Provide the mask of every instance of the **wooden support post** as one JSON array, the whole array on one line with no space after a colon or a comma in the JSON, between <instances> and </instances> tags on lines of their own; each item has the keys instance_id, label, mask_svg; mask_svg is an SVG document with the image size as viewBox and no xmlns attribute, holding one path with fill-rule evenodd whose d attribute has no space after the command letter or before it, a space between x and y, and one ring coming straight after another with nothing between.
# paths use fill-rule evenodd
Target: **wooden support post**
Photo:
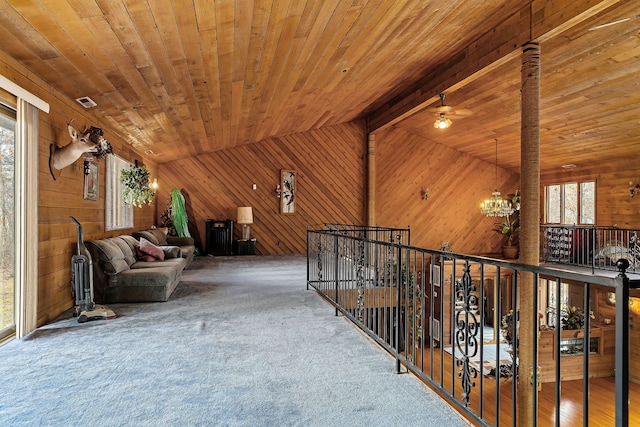
<instances>
[{"instance_id":1,"label":"wooden support post","mask_svg":"<svg viewBox=\"0 0 640 427\"><path fill-rule=\"evenodd\" d=\"M368 135L367 150L367 221L367 225L371 226L375 226L375 134L371 133Z\"/></svg>"},{"instance_id":2,"label":"wooden support post","mask_svg":"<svg viewBox=\"0 0 640 427\"><path fill-rule=\"evenodd\" d=\"M540 46L536 43L530 42L524 45L522 57L521 138L521 175L520 262L530 265L539 265L540 160L539 139L540 87ZM522 273L519 283L519 335L518 356L519 360L517 393L518 397L517 411L518 419L517 425L527 426L534 425L534 416L537 412L537 385L532 383L532 377L534 370L534 354L537 350L538 325L537 316L533 316L532 310L537 311L537 307L533 307L537 286L532 273Z\"/></svg>"}]
</instances>

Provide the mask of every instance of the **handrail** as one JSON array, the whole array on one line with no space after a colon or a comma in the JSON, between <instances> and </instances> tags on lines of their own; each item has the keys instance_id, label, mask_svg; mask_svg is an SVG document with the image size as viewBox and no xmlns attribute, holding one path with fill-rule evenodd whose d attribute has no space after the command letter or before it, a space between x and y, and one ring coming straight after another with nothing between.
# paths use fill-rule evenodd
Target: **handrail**
<instances>
[{"instance_id":1,"label":"handrail","mask_svg":"<svg viewBox=\"0 0 640 427\"><path fill-rule=\"evenodd\" d=\"M629 272L640 272L640 230L624 229L613 226L544 225L540 227L541 237L541 247L540 252L542 261L592 268L592 274L596 270L611 270L616 271L616 262L620 259L626 259L630 262Z\"/></svg>"},{"instance_id":2,"label":"handrail","mask_svg":"<svg viewBox=\"0 0 640 427\"><path fill-rule=\"evenodd\" d=\"M621 260L618 276L594 275L516 263L479 256L447 252L404 245L401 241L377 240L350 233L342 229L307 230L307 288L311 287L335 306L336 314L341 313L394 357L398 373L404 367L446 396L449 403L482 425L501 425L498 404L505 393L512 403L512 425L514 425L517 404L538 404L535 392L532 402L521 402L513 380L510 392L496 385L504 375L519 375L515 364L508 365L501 356L505 345L497 331L493 330L493 340L485 341L485 328L490 316L496 317L517 307L516 295L520 274L532 273L538 287L543 279L555 284L559 298L560 283L569 282L584 289L583 307L592 307L591 290L616 293L616 304L615 341L616 425L623 426L628 424L629 323L628 312L629 287L640 287L639 281L631 281L624 273L629 264ZM534 301L514 312L539 320L538 303ZM560 332L555 330L554 359L557 363L556 374L560 371ZM587 320L583 333L583 348L590 348L591 326ZM583 378L589 378L589 351L583 352ZM549 381L548 374L532 370L532 382ZM518 343L517 322L511 322L511 335ZM493 300L493 314L484 307L487 300ZM490 392L497 406L485 405ZM518 361L518 346L512 349L512 360ZM350 230L369 231L367 226L355 226ZM560 408L560 393L556 397L556 408ZM588 381L584 381L584 391L588 396ZM555 421L560 422L562 414L558 410ZM560 324L560 313L558 309L556 324ZM560 299L556 298L553 302L558 308ZM534 347L539 345L534 333Z\"/></svg>"}]
</instances>

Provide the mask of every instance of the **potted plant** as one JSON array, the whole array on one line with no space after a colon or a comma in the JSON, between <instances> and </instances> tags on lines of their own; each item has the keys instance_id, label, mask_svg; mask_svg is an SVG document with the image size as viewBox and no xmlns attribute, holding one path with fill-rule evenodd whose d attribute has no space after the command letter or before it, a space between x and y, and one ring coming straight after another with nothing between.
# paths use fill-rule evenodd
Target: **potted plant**
<instances>
[{"instance_id":1,"label":"potted plant","mask_svg":"<svg viewBox=\"0 0 640 427\"><path fill-rule=\"evenodd\" d=\"M133 166L128 169L122 169L120 179L123 186L123 203L127 205L132 205L141 208L143 204L151 204L155 194L149 186L150 177L150 173L144 164L143 166Z\"/></svg>"},{"instance_id":2,"label":"potted plant","mask_svg":"<svg viewBox=\"0 0 640 427\"><path fill-rule=\"evenodd\" d=\"M501 334L507 343L509 349L513 350L513 337L512 335L513 331L514 311L512 308L508 313L503 316L501 320Z\"/></svg>"},{"instance_id":3,"label":"potted plant","mask_svg":"<svg viewBox=\"0 0 640 427\"><path fill-rule=\"evenodd\" d=\"M513 330L514 322L518 322L518 314L512 308L508 313L503 316L501 320L501 334L506 342L508 347L506 351L512 359L511 364L500 365L500 377L508 377L512 376L515 356L515 351L514 344L516 348L519 343L519 338L513 336ZM517 366L515 368L517 371Z\"/></svg>"},{"instance_id":4,"label":"potted plant","mask_svg":"<svg viewBox=\"0 0 640 427\"><path fill-rule=\"evenodd\" d=\"M506 216L504 220L497 224L493 230L507 237L507 245L503 246L503 256L508 259L513 259L517 258L518 252L518 235L520 228L519 220L520 214L520 194L518 189L515 192L507 196L508 200L514 208L514 212L507 216Z\"/></svg>"},{"instance_id":5,"label":"potted plant","mask_svg":"<svg viewBox=\"0 0 640 427\"><path fill-rule=\"evenodd\" d=\"M574 306L570 307L570 308L561 310L561 324L563 330L578 330L583 328L585 320L583 310Z\"/></svg>"}]
</instances>

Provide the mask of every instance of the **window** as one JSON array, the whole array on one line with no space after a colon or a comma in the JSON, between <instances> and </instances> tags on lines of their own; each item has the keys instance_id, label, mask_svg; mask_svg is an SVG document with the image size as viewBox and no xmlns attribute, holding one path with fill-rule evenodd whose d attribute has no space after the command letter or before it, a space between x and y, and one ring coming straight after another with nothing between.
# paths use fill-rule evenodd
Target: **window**
<instances>
[{"instance_id":1,"label":"window","mask_svg":"<svg viewBox=\"0 0 640 427\"><path fill-rule=\"evenodd\" d=\"M15 156L16 111L0 103L0 239L3 243L0 247L0 341L15 333L15 263L16 259L15 232L16 227L15 206L16 195Z\"/></svg>"},{"instance_id":2,"label":"window","mask_svg":"<svg viewBox=\"0 0 640 427\"><path fill-rule=\"evenodd\" d=\"M550 185L545 187L545 222L551 224L584 224L586 225L595 224L595 181L588 181L579 183L574 182L561 184Z\"/></svg>"},{"instance_id":3,"label":"window","mask_svg":"<svg viewBox=\"0 0 640 427\"><path fill-rule=\"evenodd\" d=\"M106 217L105 226L106 230L113 230L133 227L133 206L123 204L123 190L120 178L121 170L131 167L130 163L112 154L106 157Z\"/></svg>"},{"instance_id":4,"label":"window","mask_svg":"<svg viewBox=\"0 0 640 427\"><path fill-rule=\"evenodd\" d=\"M595 224L595 182L591 181L592 182L584 182L580 184L580 224Z\"/></svg>"},{"instance_id":5,"label":"window","mask_svg":"<svg viewBox=\"0 0 640 427\"><path fill-rule=\"evenodd\" d=\"M555 326L556 322L556 311L558 308L558 304L556 303L557 291L557 282L553 280L548 280L542 279L547 282L547 324L550 326ZM559 310L567 310L569 306L569 284L567 283L561 282L560 295L560 299Z\"/></svg>"}]
</instances>

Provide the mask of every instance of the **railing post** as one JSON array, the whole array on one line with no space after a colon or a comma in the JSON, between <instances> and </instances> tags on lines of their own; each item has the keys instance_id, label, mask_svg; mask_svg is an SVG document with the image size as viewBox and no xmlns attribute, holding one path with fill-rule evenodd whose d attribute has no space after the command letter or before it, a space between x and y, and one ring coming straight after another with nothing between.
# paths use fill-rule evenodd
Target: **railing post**
<instances>
[{"instance_id":1,"label":"railing post","mask_svg":"<svg viewBox=\"0 0 640 427\"><path fill-rule=\"evenodd\" d=\"M339 236L337 233L333 236L334 240L334 266L335 288L335 316L339 316L339 308L338 310L339 304L339 244L338 240Z\"/></svg>"},{"instance_id":2,"label":"railing post","mask_svg":"<svg viewBox=\"0 0 640 427\"><path fill-rule=\"evenodd\" d=\"M306 289L309 290L310 272L310 265L309 267L310 261L310 234L309 225L306 226L307 242L306 247L307 259L307 284Z\"/></svg>"},{"instance_id":3,"label":"railing post","mask_svg":"<svg viewBox=\"0 0 640 427\"><path fill-rule=\"evenodd\" d=\"M589 242L591 247L591 252L590 250L591 256L591 265L592 269L591 270L592 274L595 274L595 264L596 250L597 234L597 230L595 224L592 228L592 235Z\"/></svg>"},{"instance_id":4,"label":"railing post","mask_svg":"<svg viewBox=\"0 0 640 427\"><path fill-rule=\"evenodd\" d=\"M402 281L402 261L401 240L401 236L397 234L396 247L397 254L396 277L396 286L397 290L396 295L396 300L395 327L395 331L396 359L396 373L401 373L400 350L400 331L401 325L402 287L401 285Z\"/></svg>"},{"instance_id":5,"label":"railing post","mask_svg":"<svg viewBox=\"0 0 640 427\"><path fill-rule=\"evenodd\" d=\"M619 273L616 279L617 284L616 291L615 354L615 388L616 392L615 396L616 418L615 425L618 427L624 427L628 426L629 420L629 340L629 280L626 274L626 270L629 266L629 261L625 259L619 259L616 264L619 270Z\"/></svg>"}]
</instances>

